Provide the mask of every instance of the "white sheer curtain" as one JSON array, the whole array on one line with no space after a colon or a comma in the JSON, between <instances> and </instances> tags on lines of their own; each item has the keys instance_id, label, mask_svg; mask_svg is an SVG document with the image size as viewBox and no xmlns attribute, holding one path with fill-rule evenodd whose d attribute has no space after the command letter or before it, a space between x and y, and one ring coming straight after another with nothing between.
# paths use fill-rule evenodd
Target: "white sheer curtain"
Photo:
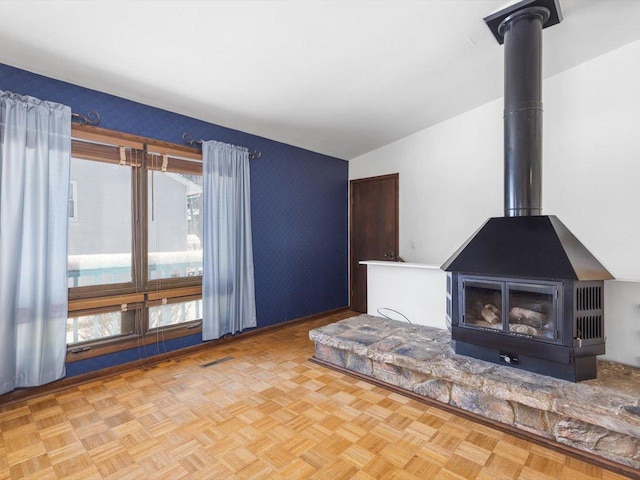
<instances>
[{"instance_id":1,"label":"white sheer curtain","mask_svg":"<svg viewBox=\"0 0 640 480\"><path fill-rule=\"evenodd\" d=\"M0 394L18 387L36 386L61 378L65 373L67 298L67 231L69 191L71 111L67 106L0 91Z\"/></svg>"},{"instance_id":2,"label":"white sheer curtain","mask_svg":"<svg viewBox=\"0 0 640 480\"><path fill-rule=\"evenodd\" d=\"M235 333L249 327L256 327L256 316L251 224L249 154L245 149L214 141L203 142L203 195L204 239L203 278L203 340L212 340L229 333Z\"/></svg>"}]
</instances>

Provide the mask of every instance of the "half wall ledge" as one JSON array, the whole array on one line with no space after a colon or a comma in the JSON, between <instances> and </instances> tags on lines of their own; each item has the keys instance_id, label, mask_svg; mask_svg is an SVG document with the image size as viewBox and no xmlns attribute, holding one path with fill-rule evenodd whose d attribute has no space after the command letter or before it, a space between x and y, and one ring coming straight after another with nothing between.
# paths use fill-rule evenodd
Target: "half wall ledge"
<instances>
[{"instance_id":1,"label":"half wall ledge","mask_svg":"<svg viewBox=\"0 0 640 480\"><path fill-rule=\"evenodd\" d=\"M457 408L538 438L546 444L555 443L586 453L585 460L594 455L624 467L619 472L626 474L640 469L640 369L602 360L598 365L598 379L574 383L454 354L449 330L385 319L368 315L360 315L310 331L309 336L315 344L315 358L324 363L348 370L429 400Z\"/></svg>"}]
</instances>

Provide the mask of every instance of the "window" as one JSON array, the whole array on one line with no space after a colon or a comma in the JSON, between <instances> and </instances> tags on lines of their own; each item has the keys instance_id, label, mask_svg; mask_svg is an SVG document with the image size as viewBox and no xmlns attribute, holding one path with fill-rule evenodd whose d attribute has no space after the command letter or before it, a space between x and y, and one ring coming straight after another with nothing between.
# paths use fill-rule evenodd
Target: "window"
<instances>
[{"instance_id":1,"label":"window","mask_svg":"<svg viewBox=\"0 0 640 480\"><path fill-rule=\"evenodd\" d=\"M202 199L202 175L189 173L188 162L175 162L177 165L165 165L165 171L157 170L156 156L152 156L151 168L147 170L148 200L148 279L153 280L187 277L201 276L203 263L203 236L201 209Z\"/></svg>"},{"instance_id":2,"label":"window","mask_svg":"<svg viewBox=\"0 0 640 480\"><path fill-rule=\"evenodd\" d=\"M132 282L132 194L131 190L132 176L132 168L103 162L73 157L71 161L71 171L72 185L80 185L84 204L81 216L77 210L74 220L70 217L68 241L68 287L90 286Z\"/></svg>"},{"instance_id":3,"label":"window","mask_svg":"<svg viewBox=\"0 0 640 480\"><path fill-rule=\"evenodd\" d=\"M77 315L69 318L67 324L67 344L76 344L116 337L130 335L134 333L135 317L136 311L125 311L118 310L114 311L98 311L84 315Z\"/></svg>"},{"instance_id":4,"label":"window","mask_svg":"<svg viewBox=\"0 0 640 480\"><path fill-rule=\"evenodd\" d=\"M202 318L202 299L172 303L164 302L157 306L151 306L149 309L149 329L178 324L190 321L199 320Z\"/></svg>"},{"instance_id":5,"label":"window","mask_svg":"<svg viewBox=\"0 0 640 480\"><path fill-rule=\"evenodd\" d=\"M73 132L69 213L68 267L69 307L67 338L71 360L87 357L164 339L193 334L200 331L201 318L202 246L202 165L200 152L194 149L112 132L99 128L74 125ZM82 198L82 209L78 208L78 200ZM162 328L163 336L154 335Z\"/></svg>"}]
</instances>

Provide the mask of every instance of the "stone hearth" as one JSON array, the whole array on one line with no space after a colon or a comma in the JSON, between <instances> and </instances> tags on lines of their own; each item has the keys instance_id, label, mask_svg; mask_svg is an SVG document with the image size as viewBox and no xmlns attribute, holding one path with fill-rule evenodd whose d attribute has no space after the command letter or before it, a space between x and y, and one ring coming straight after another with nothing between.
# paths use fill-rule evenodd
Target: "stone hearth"
<instances>
[{"instance_id":1,"label":"stone hearth","mask_svg":"<svg viewBox=\"0 0 640 480\"><path fill-rule=\"evenodd\" d=\"M450 331L364 315L360 315L310 331L310 339L315 342L315 357L320 360L365 375L425 397L448 404L524 431L613 461L640 470L640 370L611 362L599 362L597 379L576 384L455 354L452 349Z\"/></svg>"}]
</instances>

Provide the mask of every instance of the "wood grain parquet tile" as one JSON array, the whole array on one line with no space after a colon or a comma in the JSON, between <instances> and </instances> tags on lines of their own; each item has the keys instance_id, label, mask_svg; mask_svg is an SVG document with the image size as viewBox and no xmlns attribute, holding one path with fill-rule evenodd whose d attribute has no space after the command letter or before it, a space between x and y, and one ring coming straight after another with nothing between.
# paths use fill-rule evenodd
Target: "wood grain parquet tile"
<instances>
[{"instance_id":1,"label":"wood grain parquet tile","mask_svg":"<svg viewBox=\"0 0 640 480\"><path fill-rule=\"evenodd\" d=\"M393 472L392 473L390 479L393 480L420 480L420 478L404 470L397 470Z\"/></svg>"},{"instance_id":2,"label":"wood grain parquet tile","mask_svg":"<svg viewBox=\"0 0 640 480\"><path fill-rule=\"evenodd\" d=\"M494 478L497 480L506 480L516 478L518 478L523 467L522 463L515 462L496 453L494 451L484 464L483 468L480 473L479 477L484 478Z\"/></svg>"},{"instance_id":3,"label":"wood grain parquet tile","mask_svg":"<svg viewBox=\"0 0 640 480\"><path fill-rule=\"evenodd\" d=\"M404 467L403 470L408 472L421 479L434 478L442 469L444 464L433 460L432 458L421 455L414 455Z\"/></svg>"},{"instance_id":4,"label":"wood grain parquet tile","mask_svg":"<svg viewBox=\"0 0 640 480\"><path fill-rule=\"evenodd\" d=\"M350 315L346 312L200 351L189 356L80 385L32 399L0 407L0 479L160 479L362 480L489 479L547 480L551 479L618 480L623 477L598 467L393 392L354 377L307 362L314 349L308 338L308 330ZM219 358L226 361L202 368Z\"/></svg>"},{"instance_id":5,"label":"wood grain parquet tile","mask_svg":"<svg viewBox=\"0 0 640 480\"><path fill-rule=\"evenodd\" d=\"M49 444L45 441L44 443L48 456L53 464L55 464L70 460L78 456L78 454L85 451L84 447L81 442L77 440L73 441L70 440L63 443L58 443L58 448L51 448Z\"/></svg>"}]
</instances>

